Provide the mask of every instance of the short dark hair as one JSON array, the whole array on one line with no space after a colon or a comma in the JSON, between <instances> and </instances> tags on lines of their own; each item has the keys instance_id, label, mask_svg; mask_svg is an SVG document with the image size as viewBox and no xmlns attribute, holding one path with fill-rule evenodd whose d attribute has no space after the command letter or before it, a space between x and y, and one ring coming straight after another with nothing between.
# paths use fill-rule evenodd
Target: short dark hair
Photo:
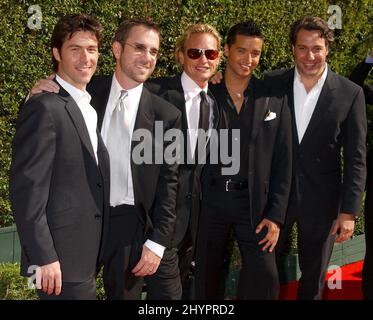
<instances>
[{"instance_id":1,"label":"short dark hair","mask_svg":"<svg viewBox=\"0 0 373 320\"><path fill-rule=\"evenodd\" d=\"M310 31L317 31L320 33L320 37L325 38L326 46L329 47L333 44L334 41L333 30L329 28L327 22L321 18L316 16L305 16L294 23L291 27L290 33L289 35L290 43L293 47L296 42L298 32L302 29Z\"/></svg>"},{"instance_id":2,"label":"short dark hair","mask_svg":"<svg viewBox=\"0 0 373 320\"><path fill-rule=\"evenodd\" d=\"M158 24L148 19L140 18L136 18L132 19L124 20L120 25L116 31L113 41L114 42L116 41L122 44L124 44L126 41L132 28L136 27L137 26L142 26L148 29L153 30L158 33L158 34L160 38L160 28Z\"/></svg>"},{"instance_id":3,"label":"short dark hair","mask_svg":"<svg viewBox=\"0 0 373 320\"><path fill-rule=\"evenodd\" d=\"M87 15L83 14L71 14L63 17L58 21L54 28L51 39L51 49L56 48L60 52L64 42L72 37L76 32L83 31L88 31L93 33L97 39L99 48L101 47L102 39L102 32L103 28L98 20L92 16ZM53 68L56 72L58 68L58 62L52 54Z\"/></svg>"},{"instance_id":4,"label":"short dark hair","mask_svg":"<svg viewBox=\"0 0 373 320\"><path fill-rule=\"evenodd\" d=\"M252 20L247 20L249 21L242 22L235 25L230 28L227 34L226 41L226 43L229 47L235 43L236 37L237 35L241 35L260 38L264 40L264 37L261 30L257 24Z\"/></svg>"}]
</instances>

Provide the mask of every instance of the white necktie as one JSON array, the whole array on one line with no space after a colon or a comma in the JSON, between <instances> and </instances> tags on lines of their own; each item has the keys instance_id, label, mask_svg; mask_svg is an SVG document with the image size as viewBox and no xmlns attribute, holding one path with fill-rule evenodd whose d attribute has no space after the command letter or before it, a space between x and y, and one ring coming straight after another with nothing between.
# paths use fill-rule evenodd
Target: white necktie
<instances>
[{"instance_id":1,"label":"white necktie","mask_svg":"<svg viewBox=\"0 0 373 320\"><path fill-rule=\"evenodd\" d=\"M129 119L126 107L125 100L128 95L127 90L122 90L117 104L112 113L109 126L107 140L107 147L110 158L110 204L113 206L118 206L127 194L128 190L128 169L130 161L130 144Z\"/></svg>"}]
</instances>

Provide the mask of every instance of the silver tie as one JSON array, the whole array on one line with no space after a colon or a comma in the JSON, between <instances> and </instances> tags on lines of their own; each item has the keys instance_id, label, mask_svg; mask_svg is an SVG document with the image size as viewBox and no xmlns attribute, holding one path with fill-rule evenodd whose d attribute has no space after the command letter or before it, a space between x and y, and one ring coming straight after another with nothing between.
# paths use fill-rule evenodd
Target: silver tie
<instances>
[{"instance_id":1,"label":"silver tie","mask_svg":"<svg viewBox=\"0 0 373 320\"><path fill-rule=\"evenodd\" d=\"M107 147L110 158L110 204L113 206L118 206L127 194L128 190L128 169L130 161L130 134L129 121L125 103L125 100L128 95L127 90L122 90L117 104L112 113L109 126L107 140Z\"/></svg>"}]
</instances>

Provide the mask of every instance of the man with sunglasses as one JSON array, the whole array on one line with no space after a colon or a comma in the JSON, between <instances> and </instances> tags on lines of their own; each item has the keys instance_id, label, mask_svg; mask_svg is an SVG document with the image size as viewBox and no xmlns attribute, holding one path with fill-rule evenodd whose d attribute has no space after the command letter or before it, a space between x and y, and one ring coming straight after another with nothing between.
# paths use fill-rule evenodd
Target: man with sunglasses
<instances>
[{"instance_id":1,"label":"man with sunglasses","mask_svg":"<svg viewBox=\"0 0 373 320\"><path fill-rule=\"evenodd\" d=\"M205 166L202 176L202 198L198 238L196 262L196 299L224 299L224 278L225 258L229 239L232 229L240 250L242 263L237 295L237 299L277 299L279 291L279 284L274 251L279 235L279 227L284 221L291 180L291 124L290 112L282 96L270 91L263 82L253 76L253 72L258 65L263 45L263 36L261 31L253 21L235 24L228 32L224 52L227 58L223 81L219 84L210 87L220 106L221 118L219 129L229 129L228 148L229 152L233 152L233 141L239 140L240 154L231 154L240 164L237 174L223 175L224 166L222 163L214 164L209 163ZM240 130L237 137L233 136L233 130ZM220 149L224 143L220 140Z\"/></svg>"},{"instance_id":2,"label":"man with sunglasses","mask_svg":"<svg viewBox=\"0 0 373 320\"><path fill-rule=\"evenodd\" d=\"M207 24L192 24L187 27L176 46L176 58L183 71L179 76L153 79L147 83L147 87L153 92L159 95L177 107L182 112L182 129L184 136L184 158L179 167L179 185L176 208L177 216L173 244L178 251L178 261L174 261L179 266L181 280L183 287L183 299L190 299L193 294L189 291L191 282L190 274L191 266L194 256L194 249L197 235L200 197L200 177L204 161L197 155L203 153L205 148L207 154L209 149L203 142L199 146L197 129L209 130L218 126L219 114L216 102L208 87L208 81L215 72L220 60L220 54L219 50L221 41L219 33L211 26Z\"/></svg>"}]
</instances>

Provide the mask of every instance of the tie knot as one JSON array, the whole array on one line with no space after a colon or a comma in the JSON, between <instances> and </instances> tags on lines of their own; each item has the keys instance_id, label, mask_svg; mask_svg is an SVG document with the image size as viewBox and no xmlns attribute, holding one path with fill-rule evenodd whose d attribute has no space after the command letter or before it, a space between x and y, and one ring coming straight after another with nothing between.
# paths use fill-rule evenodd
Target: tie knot
<instances>
[{"instance_id":1,"label":"tie knot","mask_svg":"<svg viewBox=\"0 0 373 320\"><path fill-rule=\"evenodd\" d=\"M205 91L202 90L200 93L200 96L201 100L207 100L207 96Z\"/></svg>"},{"instance_id":2,"label":"tie knot","mask_svg":"<svg viewBox=\"0 0 373 320\"><path fill-rule=\"evenodd\" d=\"M122 101L128 96L128 91L126 90L121 90L121 91L120 95L119 100Z\"/></svg>"}]
</instances>

